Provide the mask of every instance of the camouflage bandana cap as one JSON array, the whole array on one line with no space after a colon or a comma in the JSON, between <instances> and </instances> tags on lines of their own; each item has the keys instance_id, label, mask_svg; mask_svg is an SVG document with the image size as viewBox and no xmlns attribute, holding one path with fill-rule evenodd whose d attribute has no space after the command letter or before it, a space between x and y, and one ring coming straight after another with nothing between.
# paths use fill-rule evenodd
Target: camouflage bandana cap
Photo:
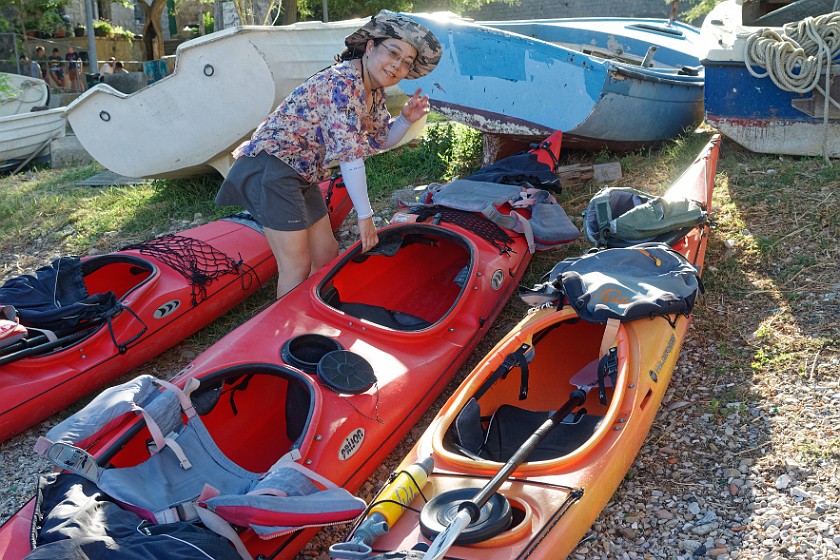
<instances>
[{"instance_id":1,"label":"camouflage bandana cap","mask_svg":"<svg viewBox=\"0 0 840 560\"><path fill-rule=\"evenodd\" d=\"M371 17L371 21L350 35L345 38L345 44L350 50L363 51L368 40L392 38L400 40L413 46L418 51L413 67L405 78L414 79L427 75L435 68L441 57L441 45L432 32L426 28L408 17L385 10L381 10L377 15Z\"/></svg>"}]
</instances>

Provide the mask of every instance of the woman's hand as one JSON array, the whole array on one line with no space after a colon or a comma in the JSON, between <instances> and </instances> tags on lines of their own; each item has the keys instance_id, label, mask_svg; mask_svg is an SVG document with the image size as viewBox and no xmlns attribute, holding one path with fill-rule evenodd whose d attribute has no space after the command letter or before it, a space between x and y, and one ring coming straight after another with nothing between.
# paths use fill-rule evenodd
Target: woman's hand
<instances>
[{"instance_id":1,"label":"woman's hand","mask_svg":"<svg viewBox=\"0 0 840 560\"><path fill-rule=\"evenodd\" d=\"M401 111L402 116L407 120L412 123L417 121L430 112L430 107L429 99L428 95L421 95L422 89L418 88L415 92L406 102Z\"/></svg>"},{"instance_id":2,"label":"woman's hand","mask_svg":"<svg viewBox=\"0 0 840 560\"><path fill-rule=\"evenodd\" d=\"M375 226L373 221L373 217L369 217L358 220L359 237L362 244L362 252L366 252L373 248L379 241Z\"/></svg>"}]
</instances>

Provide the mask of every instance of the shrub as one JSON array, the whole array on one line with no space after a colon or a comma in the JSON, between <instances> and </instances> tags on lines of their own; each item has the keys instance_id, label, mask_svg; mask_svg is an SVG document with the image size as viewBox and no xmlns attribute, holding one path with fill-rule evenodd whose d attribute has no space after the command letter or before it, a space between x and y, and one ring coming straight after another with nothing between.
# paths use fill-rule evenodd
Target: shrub
<instances>
[{"instance_id":1,"label":"shrub","mask_svg":"<svg viewBox=\"0 0 840 560\"><path fill-rule=\"evenodd\" d=\"M110 22L106 20L100 19L93 23L94 32L95 36L101 36L108 37L114 35L114 29Z\"/></svg>"}]
</instances>

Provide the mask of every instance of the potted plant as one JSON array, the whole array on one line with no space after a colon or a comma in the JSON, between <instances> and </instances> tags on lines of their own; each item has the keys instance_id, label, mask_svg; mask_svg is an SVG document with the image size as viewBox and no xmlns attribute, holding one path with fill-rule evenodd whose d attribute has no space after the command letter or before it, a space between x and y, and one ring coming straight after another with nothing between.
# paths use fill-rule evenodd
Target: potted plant
<instances>
[{"instance_id":1,"label":"potted plant","mask_svg":"<svg viewBox=\"0 0 840 560\"><path fill-rule=\"evenodd\" d=\"M213 17L210 12L204 12L202 17L204 29L204 33L205 35L213 33L215 29L215 22Z\"/></svg>"},{"instance_id":2,"label":"potted plant","mask_svg":"<svg viewBox=\"0 0 840 560\"><path fill-rule=\"evenodd\" d=\"M118 25L113 27L113 36L123 39L127 39L129 42L136 37L132 31L125 29L121 26Z\"/></svg>"},{"instance_id":3,"label":"potted plant","mask_svg":"<svg viewBox=\"0 0 840 560\"><path fill-rule=\"evenodd\" d=\"M86 30L85 26L80 23L77 23L74 28L74 36L78 38L79 37L85 37L86 34Z\"/></svg>"},{"instance_id":4,"label":"potted plant","mask_svg":"<svg viewBox=\"0 0 840 560\"><path fill-rule=\"evenodd\" d=\"M113 35L113 28L111 24L106 20L100 19L93 23L94 32L94 36L99 37L109 37Z\"/></svg>"},{"instance_id":5,"label":"potted plant","mask_svg":"<svg viewBox=\"0 0 840 560\"><path fill-rule=\"evenodd\" d=\"M183 28L179 34L183 39L188 40L192 39L198 36L198 30L197 26L188 25Z\"/></svg>"},{"instance_id":6,"label":"potted plant","mask_svg":"<svg viewBox=\"0 0 840 560\"><path fill-rule=\"evenodd\" d=\"M38 21L38 30L44 35L48 37L56 36L56 34L65 30L65 23L61 16L56 11L44 11Z\"/></svg>"}]
</instances>

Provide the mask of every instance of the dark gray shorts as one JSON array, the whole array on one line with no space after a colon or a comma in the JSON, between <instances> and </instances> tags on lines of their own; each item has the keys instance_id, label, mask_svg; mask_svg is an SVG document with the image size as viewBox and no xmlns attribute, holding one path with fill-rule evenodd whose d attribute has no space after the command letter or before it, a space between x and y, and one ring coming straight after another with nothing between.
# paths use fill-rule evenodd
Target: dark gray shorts
<instances>
[{"instance_id":1,"label":"dark gray shorts","mask_svg":"<svg viewBox=\"0 0 840 560\"><path fill-rule=\"evenodd\" d=\"M237 159L232 166L215 199L216 204L223 206L243 206L262 226L279 231L297 231L305 229L317 222L328 212L320 189L317 184L309 184L293 169L280 159L262 151L254 157L243 156Z\"/></svg>"}]
</instances>

